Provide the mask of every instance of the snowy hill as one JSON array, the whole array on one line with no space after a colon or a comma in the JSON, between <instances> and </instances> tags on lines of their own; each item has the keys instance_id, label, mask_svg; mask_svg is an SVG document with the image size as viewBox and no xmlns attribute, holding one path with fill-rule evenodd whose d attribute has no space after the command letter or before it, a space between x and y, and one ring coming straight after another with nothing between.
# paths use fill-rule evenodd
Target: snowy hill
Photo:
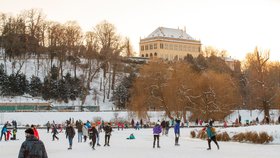
<instances>
[{"instance_id":1,"label":"snowy hill","mask_svg":"<svg viewBox=\"0 0 280 158\"><path fill-rule=\"evenodd\" d=\"M26 60L20 60L10 61L8 60L6 61L7 73L9 75L13 73L18 71L20 68L21 64L23 64L21 69L20 72L26 75L27 80L29 80L29 82L32 75L39 77L43 82L44 78L48 75L51 65L50 64L50 60L46 59L40 59L40 64L38 69L37 59L28 59ZM90 93L89 95L88 95L84 104L84 106L99 106L100 110L112 110L114 107L113 103L109 101L110 99L105 98L105 102L102 101L103 96L103 92L99 91L100 83L100 75L101 77L103 73L102 69L95 79L91 83L92 90L91 88ZM40 98L33 98L28 95L24 95L26 96L21 96L10 98L12 97L6 97L0 96L1 103L2 102L48 102ZM74 101L69 100L69 103L59 102L52 100L47 101L51 102L53 106L75 106L79 107L81 104L81 100L78 98ZM64 74L69 73L73 76L74 76L74 72L73 68L69 62L65 63L63 72ZM82 70L78 68L77 72L77 76L83 75L83 71ZM97 97L95 99L93 93L94 89L98 91ZM0 58L0 64L4 64L4 60ZM56 60L55 59L53 64L58 65L58 61Z\"/></svg>"}]
</instances>

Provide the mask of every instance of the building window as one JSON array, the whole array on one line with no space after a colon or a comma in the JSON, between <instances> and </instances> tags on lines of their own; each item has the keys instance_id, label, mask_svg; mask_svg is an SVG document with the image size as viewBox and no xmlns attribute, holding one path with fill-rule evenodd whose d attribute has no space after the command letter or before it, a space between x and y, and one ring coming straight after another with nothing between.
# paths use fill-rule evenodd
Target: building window
<instances>
[{"instance_id":1,"label":"building window","mask_svg":"<svg viewBox=\"0 0 280 158\"><path fill-rule=\"evenodd\" d=\"M153 49L153 45L151 43L150 45L150 49Z\"/></svg>"},{"instance_id":2,"label":"building window","mask_svg":"<svg viewBox=\"0 0 280 158\"><path fill-rule=\"evenodd\" d=\"M183 46L183 51L186 51L186 45Z\"/></svg>"},{"instance_id":3,"label":"building window","mask_svg":"<svg viewBox=\"0 0 280 158\"><path fill-rule=\"evenodd\" d=\"M160 49L163 49L163 43L160 43Z\"/></svg>"},{"instance_id":4,"label":"building window","mask_svg":"<svg viewBox=\"0 0 280 158\"><path fill-rule=\"evenodd\" d=\"M164 44L164 49L168 49L168 44Z\"/></svg>"},{"instance_id":5,"label":"building window","mask_svg":"<svg viewBox=\"0 0 280 158\"><path fill-rule=\"evenodd\" d=\"M182 45L179 45L179 51L182 51Z\"/></svg>"},{"instance_id":6,"label":"building window","mask_svg":"<svg viewBox=\"0 0 280 158\"><path fill-rule=\"evenodd\" d=\"M145 45L145 50L148 50L148 45Z\"/></svg>"},{"instance_id":7,"label":"building window","mask_svg":"<svg viewBox=\"0 0 280 158\"><path fill-rule=\"evenodd\" d=\"M141 49L141 51L144 51L144 46L142 44Z\"/></svg>"},{"instance_id":8,"label":"building window","mask_svg":"<svg viewBox=\"0 0 280 158\"><path fill-rule=\"evenodd\" d=\"M154 49L157 49L157 43L154 44Z\"/></svg>"},{"instance_id":9,"label":"building window","mask_svg":"<svg viewBox=\"0 0 280 158\"><path fill-rule=\"evenodd\" d=\"M173 45L171 44L169 44L169 49L172 50L173 50Z\"/></svg>"},{"instance_id":10,"label":"building window","mask_svg":"<svg viewBox=\"0 0 280 158\"><path fill-rule=\"evenodd\" d=\"M144 54L142 54L142 57L144 57Z\"/></svg>"},{"instance_id":11,"label":"building window","mask_svg":"<svg viewBox=\"0 0 280 158\"><path fill-rule=\"evenodd\" d=\"M178 50L178 45L174 45L174 50Z\"/></svg>"},{"instance_id":12,"label":"building window","mask_svg":"<svg viewBox=\"0 0 280 158\"><path fill-rule=\"evenodd\" d=\"M157 56L157 53L155 51L154 56Z\"/></svg>"},{"instance_id":13,"label":"building window","mask_svg":"<svg viewBox=\"0 0 280 158\"><path fill-rule=\"evenodd\" d=\"M148 57L148 54L146 54L146 57Z\"/></svg>"},{"instance_id":14,"label":"building window","mask_svg":"<svg viewBox=\"0 0 280 158\"><path fill-rule=\"evenodd\" d=\"M153 55L154 54L150 53L150 57L153 57Z\"/></svg>"}]
</instances>

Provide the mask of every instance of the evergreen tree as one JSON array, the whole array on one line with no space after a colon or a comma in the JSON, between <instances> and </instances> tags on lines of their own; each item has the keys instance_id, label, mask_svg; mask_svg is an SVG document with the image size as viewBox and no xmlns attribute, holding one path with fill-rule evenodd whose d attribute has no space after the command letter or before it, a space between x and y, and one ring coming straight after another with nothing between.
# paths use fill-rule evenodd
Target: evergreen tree
<instances>
[{"instance_id":1,"label":"evergreen tree","mask_svg":"<svg viewBox=\"0 0 280 158\"><path fill-rule=\"evenodd\" d=\"M69 92L68 87L66 87L65 81L62 79L58 81L58 89L57 89L58 91L59 99L65 101L63 102L68 103Z\"/></svg>"},{"instance_id":2,"label":"evergreen tree","mask_svg":"<svg viewBox=\"0 0 280 158\"><path fill-rule=\"evenodd\" d=\"M117 108L124 109L122 108L127 108L126 105L129 99L130 95L130 89L132 85L132 82L136 75L134 74L136 73L131 73L128 77L124 77L122 81L117 87L115 91L114 90L112 99Z\"/></svg>"},{"instance_id":3,"label":"evergreen tree","mask_svg":"<svg viewBox=\"0 0 280 158\"><path fill-rule=\"evenodd\" d=\"M47 75L44 79L44 82L42 86L43 92L42 90L42 95L43 99L47 100L51 99L51 96L50 91L51 87L50 80L49 80Z\"/></svg>"},{"instance_id":4,"label":"evergreen tree","mask_svg":"<svg viewBox=\"0 0 280 158\"><path fill-rule=\"evenodd\" d=\"M26 80L26 75L25 75L21 73L22 74L18 74L17 77L17 81L19 84L17 93L14 94L21 95L22 95L28 92L29 89L28 88L29 83L27 79Z\"/></svg>"},{"instance_id":5,"label":"evergreen tree","mask_svg":"<svg viewBox=\"0 0 280 158\"><path fill-rule=\"evenodd\" d=\"M0 94L3 95L7 94L8 88L8 82L9 82L7 74L5 73L4 66L2 63L0 66Z\"/></svg>"},{"instance_id":6,"label":"evergreen tree","mask_svg":"<svg viewBox=\"0 0 280 158\"><path fill-rule=\"evenodd\" d=\"M42 86L43 86L41 81L39 77L35 76L32 76L31 79L29 86L29 94L34 97L39 96L43 95L42 94Z\"/></svg>"}]
</instances>

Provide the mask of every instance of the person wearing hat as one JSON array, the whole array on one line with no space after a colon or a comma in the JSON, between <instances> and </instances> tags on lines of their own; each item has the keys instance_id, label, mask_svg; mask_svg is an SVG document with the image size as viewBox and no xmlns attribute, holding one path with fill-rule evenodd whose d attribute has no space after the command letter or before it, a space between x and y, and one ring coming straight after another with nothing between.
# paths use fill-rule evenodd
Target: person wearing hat
<instances>
[{"instance_id":1,"label":"person wearing hat","mask_svg":"<svg viewBox=\"0 0 280 158\"><path fill-rule=\"evenodd\" d=\"M34 134L34 132L32 128L29 128L25 130L25 133L26 139L22 144L19 153L18 158L34 158L32 157L41 158L48 158L46 150L43 142L35 137Z\"/></svg>"},{"instance_id":2,"label":"person wearing hat","mask_svg":"<svg viewBox=\"0 0 280 158\"><path fill-rule=\"evenodd\" d=\"M211 126L208 124L206 124L206 128L205 126L204 131L205 129L208 137L207 139L208 141L208 146L207 150L211 150L211 141L215 141L214 142L217 146L217 147L219 151L219 146L216 139L216 135L215 128Z\"/></svg>"},{"instance_id":3,"label":"person wearing hat","mask_svg":"<svg viewBox=\"0 0 280 158\"><path fill-rule=\"evenodd\" d=\"M104 127L105 135L105 142L104 146L107 146L105 145L109 146L111 145L109 145L111 133L112 132L112 128L110 123L106 123Z\"/></svg>"},{"instance_id":4,"label":"person wearing hat","mask_svg":"<svg viewBox=\"0 0 280 158\"><path fill-rule=\"evenodd\" d=\"M95 145L97 141L97 138L99 138L99 134L96 128L96 124L94 123L92 123L91 128L89 132L91 140L93 140L89 143L92 145L92 149L95 150Z\"/></svg>"},{"instance_id":5,"label":"person wearing hat","mask_svg":"<svg viewBox=\"0 0 280 158\"><path fill-rule=\"evenodd\" d=\"M34 136L38 139L39 139L39 135L38 131L35 126L35 125L32 124L31 127L32 128L34 132Z\"/></svg>"},{"instance_id":6,"label":"person wearing hat","mask_svg":"<svg viewBox=\"0 0 280 158\"><path fill-rule=\"evenodd\" d=\"M66 132L65 130L66 135L66 139L67 137L69 142L69 146L68 150L71 150L72 149L73 139L75 135L75 129L74 129L72 124L71 123L67 123Z\"/></svg>"},{"instance_id":7,"label":"person wearing hat","mask_svg":"<svg viewBox=\"0 0 280 158\"><path fill-rule=\"evenodd\" d=\"M162 131L162 129L160 125L160 122L157 122L153 129L154 140L153 143L153 148L155 148L155 143L157 139L157 147L160 148L159 143L159 138L160 134Z\"/></svg>"}]
</instances>

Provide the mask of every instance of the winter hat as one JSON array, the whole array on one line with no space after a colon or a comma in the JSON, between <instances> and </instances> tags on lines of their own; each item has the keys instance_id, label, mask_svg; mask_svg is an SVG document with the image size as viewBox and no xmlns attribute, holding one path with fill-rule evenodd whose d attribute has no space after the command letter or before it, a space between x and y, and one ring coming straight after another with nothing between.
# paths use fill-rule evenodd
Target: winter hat
<instances>
[{"instance_id":1,"label":"winter hat","mask_svg":"<svg viewBox=\"0 0 280 158\"><path fill-rule=\"evenodd\" d=\"M34 135L34 132L32 128L29 128L25 130L25 134L26 133L33 135Z\"/></svg>"}]
</instances>

